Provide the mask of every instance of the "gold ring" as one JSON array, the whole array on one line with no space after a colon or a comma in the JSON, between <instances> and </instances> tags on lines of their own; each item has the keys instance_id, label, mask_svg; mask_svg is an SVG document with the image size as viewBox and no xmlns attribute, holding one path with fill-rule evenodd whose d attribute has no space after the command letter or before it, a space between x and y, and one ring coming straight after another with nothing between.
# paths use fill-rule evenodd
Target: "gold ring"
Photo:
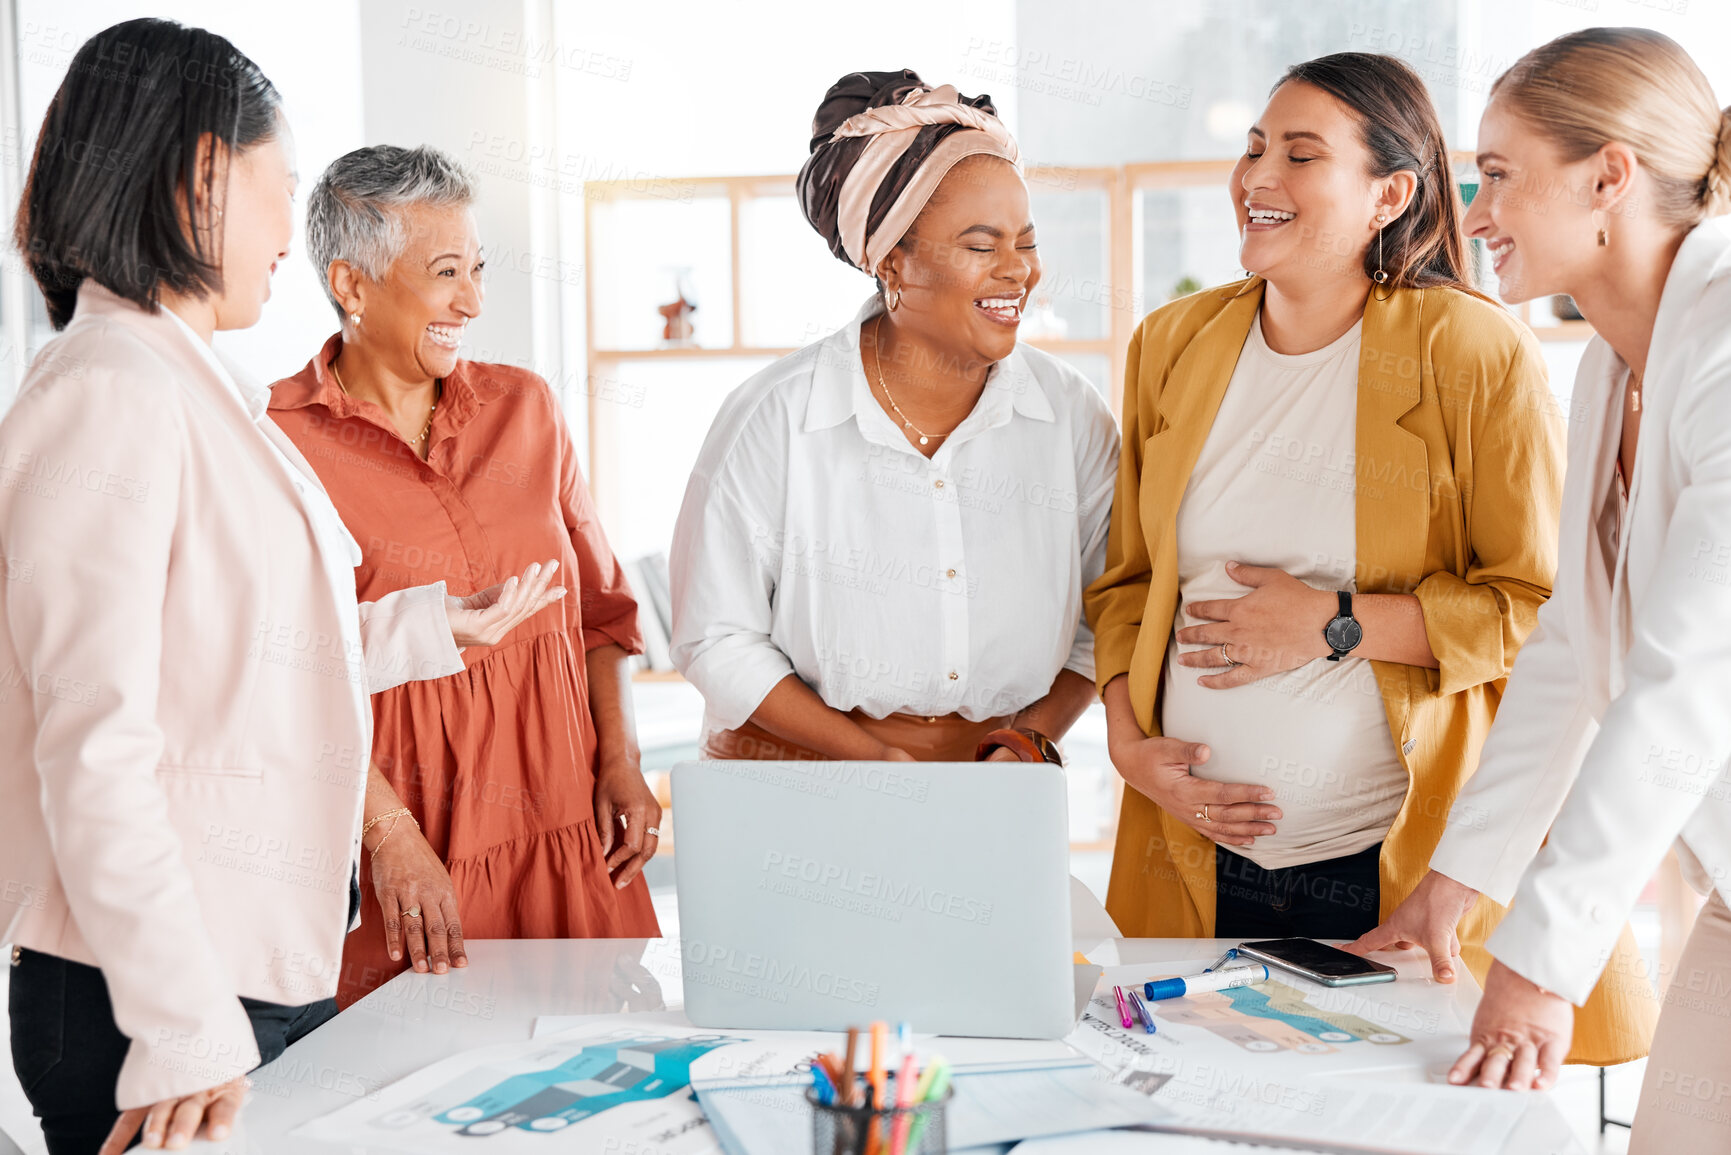
<instances>
[{"instance_id":1,"label":"gold ring","mask_svg":"<svg viewBox=\"0 0 1731 1155\"><path fill-rule=\"evenodd\" d=\"M1205 822L1210 822L1211 820L1209 813L1209 804L1204 804L1202 811L1198 814L1198 818Z\"/></svg>"},{"instance_id":2,"label":"gold ring","mask_svg":"<svg viewBox=\"0 0 1731 1155\"><path fill-rule=\"evenodd\" d=\"M1500 1043L1487 1049L1486 1054L1487 1059L1494 1055L1501 1055L1510 1060L1514 1055L1515 1051L1513 1047L1505 1043Z\"/></svg>"},{"instance_id":3,"label":"gold ring","mask_svg":"<svg viewBox=\"0 0 1731 1155\"><path fill-rule=\"evenodd\" d=\"M421 918L421 907L417 904L404 910L403 915L407 918Z\"/></svg>"}]
</instances>

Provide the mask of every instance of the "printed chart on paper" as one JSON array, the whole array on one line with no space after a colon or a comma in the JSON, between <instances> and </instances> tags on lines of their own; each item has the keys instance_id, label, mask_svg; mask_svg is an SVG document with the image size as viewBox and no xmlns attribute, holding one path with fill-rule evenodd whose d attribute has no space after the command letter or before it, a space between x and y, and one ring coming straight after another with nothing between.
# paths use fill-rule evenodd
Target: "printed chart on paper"
<instances>
[{"instance_id":1,"label":"printed chart on paper","mask_svg":"<svg viewBox=\"0 0 1731 1155\"><path fill-rule=\"evenodd\" d=\"M1454 1060L1456 1043L1469 1027L1479 991L1469 978L1450 987L1431 982L1427 967L1401 968L1401 981L1362 987L1330 988L1275 970L1268 981L1251 986L1146 1003L1155 1017L1157 1034L1147 1036L1139 1020L1133 1028L1123 1029L1116 1013L1112 985L1137 986L1150 979L1200 973L1210 960L1188 963L1107 968L1082 1023L1068 1041L1098 1059L1105 1050L1145 1057L1151 1069L1170 1069L1173 1062L1213 1062L1240 1065L1252 1055L1260 1060L1254 1069L1293 1076L1344 1073Z\"/></svg>"},{"instance_id":2,"label":"printed chart on paper","mask_svg":"<svg viewBox=\"0 0 1731 1155\"><path fill-rule=\"evenodd\" d=\"M594 1019L582 1030L474 1050L435 1063L365 1099L306 1124L296 1133L311 1138L421 1152L464 1151L495 1153L565 1150L652 1150L670 1155L698 1155L718 1149L690 1087L693 1066L711 1052L745 1040L745 1036L633 1022L627 1016Z\"/></svg>"}]
</instances>

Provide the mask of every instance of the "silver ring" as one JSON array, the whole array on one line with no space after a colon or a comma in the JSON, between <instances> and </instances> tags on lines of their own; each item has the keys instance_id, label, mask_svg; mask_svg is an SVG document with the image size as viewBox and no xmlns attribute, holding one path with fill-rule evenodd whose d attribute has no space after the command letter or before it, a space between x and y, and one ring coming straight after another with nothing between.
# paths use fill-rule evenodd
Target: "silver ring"
<instances>
[{"instance_id":1,"label":"silver ring","mask_svg":"<svg viewBox=\"0 0 1731 1155\"><path fill-rule=\"evenodd\" d=\"M420 918L422 914L420 906L417 904L404 910L403 914L405 918Z\"/></svg>"},{"instance_id":2,"label":"silver ring","mask_svg":"<svg viewBox=\"0 0 1731 1155\"><path fill-rule=\"evenodd\" d=\"M1236 667L1243 664L1231 658L1228 649L1229 643L1222 642L1218 646L1221 657L1229 668Z\"/></svg>"},{"instance_id":3,"label":"silver ring","mask_svg":"<svg viewBox=\"0 0 1731 1155\"><path fill-rule=\"evenodd\" d=\"M646 834L659 837L661 832L655 827L646 827L645 832Z\"/></svg>"}]
</instances>

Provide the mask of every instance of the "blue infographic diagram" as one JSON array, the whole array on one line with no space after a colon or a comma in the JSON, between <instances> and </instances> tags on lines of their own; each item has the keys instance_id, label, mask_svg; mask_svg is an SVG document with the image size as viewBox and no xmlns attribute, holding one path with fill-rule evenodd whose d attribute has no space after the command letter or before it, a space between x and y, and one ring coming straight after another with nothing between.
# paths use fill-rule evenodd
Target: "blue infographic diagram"
<instances>
[{"instance_id":1,"label":"blue infographic diagram","mask_svg":"<svg viewBox=\"0 0 1731 1155\"><path fill-rule=\"evenodd\" d=\"M483 1137L513 1130L552 1134L622 1104L662 1098L688 1088L692 1063L713 1049L745 1040L726 1035L645 1036L600 1040L584 1046L557 1065L545 1069L514 1074L433 1117L434 1121L455 1127L457 1135Z\"/></svg>"},{"instance_id":2,"label":"blue infographic diagram","mask_svg":"<svg viewBox=\"0 0 1731 1155\"><path fill-rule=\"evenodd\" d=\"M1289 1050L1305 1054L1334 1053L1344 1045L1362 1041L1381 1046L1411 1043L1410 1037L1355 1015L1319 1009L1312 1004L1308 993L1276 978L1259 985L1198 994L1153 1004L1157 1017L1200 1027L1250 1052Z\"/></svg>"}]
</instances>

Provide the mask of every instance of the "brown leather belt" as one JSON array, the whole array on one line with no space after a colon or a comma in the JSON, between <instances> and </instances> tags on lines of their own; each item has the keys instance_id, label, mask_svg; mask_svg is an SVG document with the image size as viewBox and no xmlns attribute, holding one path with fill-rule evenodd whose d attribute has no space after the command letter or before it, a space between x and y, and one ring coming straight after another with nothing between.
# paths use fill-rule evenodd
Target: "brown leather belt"
<instances>
[{"instance_id":1,"label":"brown leather belt","mask_svg":"<svg viewBox=\"0 0 1731 1155\"><path fill-rule=\"evenodd\" d=\"M956 714L928 716L895 713L877 720L856 709L848 716L876 739L907 752L919 761L975 762L978 748L987 735L1008 725L1009 716L972 722ZM702 756L709 759L748 760L830 760L829 756L792 743L749 722L736 729L711 733L702 743Z\"/></svg>"}]
</instances>

